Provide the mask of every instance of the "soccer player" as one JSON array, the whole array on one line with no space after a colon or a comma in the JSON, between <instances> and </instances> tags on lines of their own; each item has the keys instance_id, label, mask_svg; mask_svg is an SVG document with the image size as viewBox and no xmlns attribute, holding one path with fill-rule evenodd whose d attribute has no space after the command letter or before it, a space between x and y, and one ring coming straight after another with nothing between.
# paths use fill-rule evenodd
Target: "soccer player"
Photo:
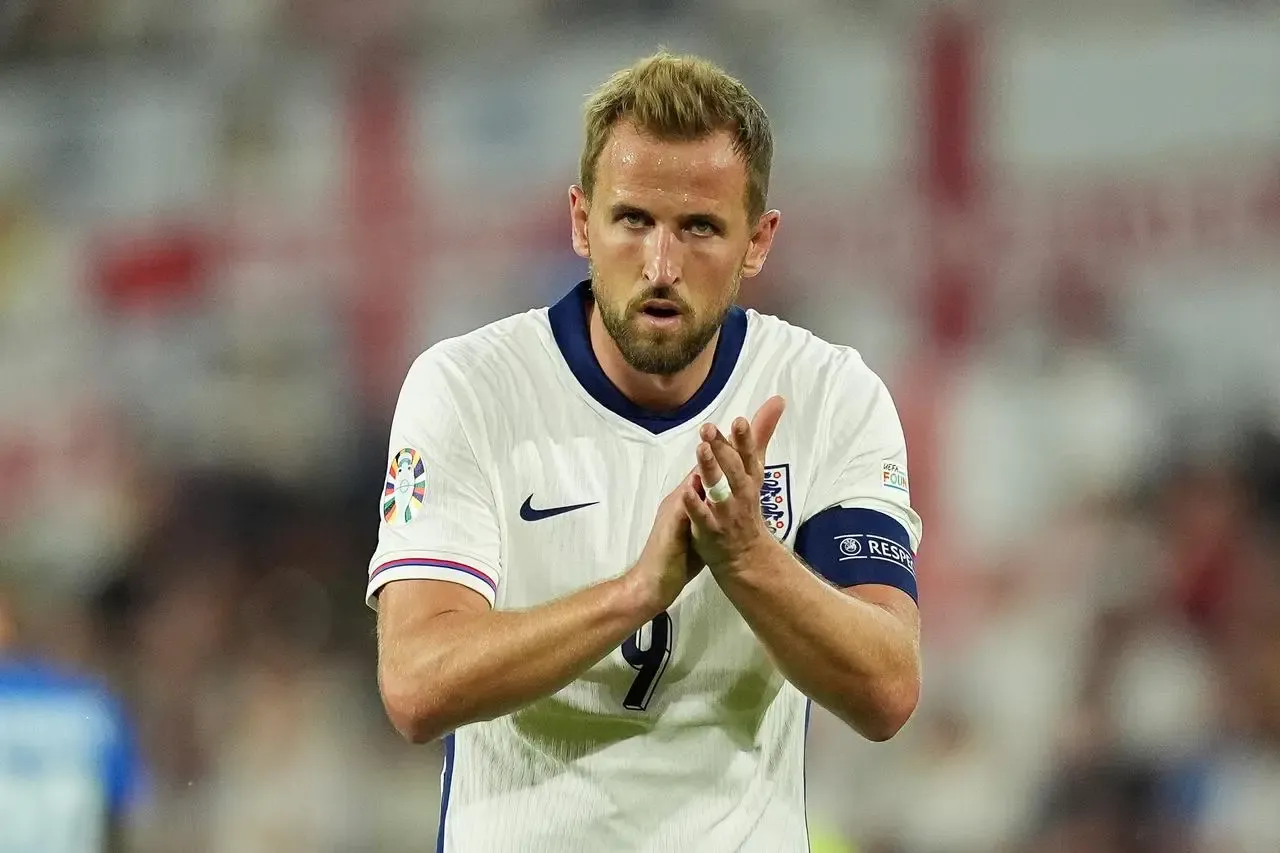
<instances>
[{"instance_id":1,"label":"soccer player","mask_svg":"<svg viewBox=\"0 0 1280 853\"><path fill-rule=\"evenodd\" d=\"M658 54L612 76L587 102L580 182L569 190L572 246L590 264L590 276L553 306L510 317L427 349L409 369L394 416L379 543L370 565L367 600L378 612L380 687L389 718L414 743L444 738L445 762L438 848L449 853L670 851L792 853L807 850L803 765L808 702L817 701L872 741L890 738L912 714L920 691L915 565L921 522L910 507L903 433L887 389L856 353L775 318L734 307L741 280L761 270L778 228L779 212L765 209L773 143L767 116L745 87L705 60Z\"/></svg>"},{"instance_id":2,"label":"soccer player","mask_svg":"<svg viewBox=\"0 0 1280 853\"><path fill-rule=\"evenodd\" d=\"M0 590L0 853L102 853L124 849L126 821L138 798L143 772L132 729L114 697L97 681L19 654L15 607Z\"/></svg>"}]
</instances>

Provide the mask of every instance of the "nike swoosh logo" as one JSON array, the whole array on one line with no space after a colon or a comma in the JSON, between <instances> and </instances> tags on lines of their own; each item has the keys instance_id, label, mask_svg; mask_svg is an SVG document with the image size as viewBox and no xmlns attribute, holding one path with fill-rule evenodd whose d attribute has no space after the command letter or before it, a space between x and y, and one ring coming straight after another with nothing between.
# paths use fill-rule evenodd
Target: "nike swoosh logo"
<instances>
[{"instance_id":1,"label":"nike swoosh logo","mask_svg":"<svg viewBox=\"0 0 1280 853\"><path fill-rule=\"evenodd\" d=\"M595 505L599 502L584 503L543 509L535 509L531 506L532 494L522 504L519 514L522 520L529 522L542 520Z\"/></svg>"}]
</instances>

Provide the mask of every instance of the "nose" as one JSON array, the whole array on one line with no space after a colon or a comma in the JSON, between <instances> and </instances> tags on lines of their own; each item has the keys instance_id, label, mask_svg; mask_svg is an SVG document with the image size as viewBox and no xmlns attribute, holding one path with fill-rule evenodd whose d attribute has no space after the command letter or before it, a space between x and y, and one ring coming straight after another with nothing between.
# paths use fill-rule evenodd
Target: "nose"
<instances>
[{"instance_id":1,"label":"nose","mask_svg":"<svg viewBox=\"0 0 1280 853\"><path fill-rule=\"evenodd\" d=\"M644 275L646 282L658 286L670 286L680 282L682 262L683 245L676 235L668 228L660 226L651 229L645 240L645 258Z\"/></svg>"}]
</instances>

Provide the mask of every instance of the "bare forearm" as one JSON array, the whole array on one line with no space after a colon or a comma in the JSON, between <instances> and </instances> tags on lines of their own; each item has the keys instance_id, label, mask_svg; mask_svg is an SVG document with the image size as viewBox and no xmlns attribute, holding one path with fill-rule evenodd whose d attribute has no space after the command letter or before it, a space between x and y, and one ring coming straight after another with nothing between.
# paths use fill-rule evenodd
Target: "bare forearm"
<instances>
[{"instance_id":1,"label":"bare forearm","mask_svg":"<svg viewBox=\"0 0 1280 853\"><path fill-rule=\"evenodd\" d=\"M920 666L916 634L896 615L875 604L861 600L829 586L780 545L772 541L739 570L717 574L717 581L793 685L871 740L891 738L911 714L918 698Z\"/></svg>"},{"instance_id":2,"label":"bare forearm","mask_svg":"<svg viewBox=\"0 0 1280 853\"><path fill-rule=\"evenodd\" d=\"M501 716L562 689L613 650L654 614L624 577L590 587L561 599L524 611L452 612L435 615L418 630L383 651L380 672L384 701L396 727L414 742L430 741L462 725Z\"/></svg>"}]
</instances>

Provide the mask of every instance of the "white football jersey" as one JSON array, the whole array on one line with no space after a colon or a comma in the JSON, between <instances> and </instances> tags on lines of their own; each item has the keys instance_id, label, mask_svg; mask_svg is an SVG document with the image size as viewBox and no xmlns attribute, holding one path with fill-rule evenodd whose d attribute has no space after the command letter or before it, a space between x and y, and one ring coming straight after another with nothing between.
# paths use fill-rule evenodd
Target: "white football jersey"
<instances>
[{"instance_id":1,"label":"white football jersey","mask_svg":"<svg viewBox=\"0 0 1280 853\"><path fill-rule=\"evenodd\" d=\"M852 349L829 344L776 318L734 308L723 324L709 378L691 400L675 412L656 414L638 408L609 382L592 353L587 328L588 285L584 282L556 305L514 316L429 348L408 372L394 418L378 548L370 566L367 601L373 607L380 587L405 578L461 583L503 610L536 606L622 574L640 556L660 502L694 466L699 426L709 420L726 432L735 416L749 417L774 393L788 403L767 453L761 511L774 534L834 585L892 584L915 596L914 559L921 523L910 507L904 438L887 388ZM462 727L446 738L439 849L448 853L669 851L795 853L808 850L804 781L804 746L809 700L785 680L710 573L703 571L669 609L562 691L501 718Z\"/></svg>"}]
</instances>

